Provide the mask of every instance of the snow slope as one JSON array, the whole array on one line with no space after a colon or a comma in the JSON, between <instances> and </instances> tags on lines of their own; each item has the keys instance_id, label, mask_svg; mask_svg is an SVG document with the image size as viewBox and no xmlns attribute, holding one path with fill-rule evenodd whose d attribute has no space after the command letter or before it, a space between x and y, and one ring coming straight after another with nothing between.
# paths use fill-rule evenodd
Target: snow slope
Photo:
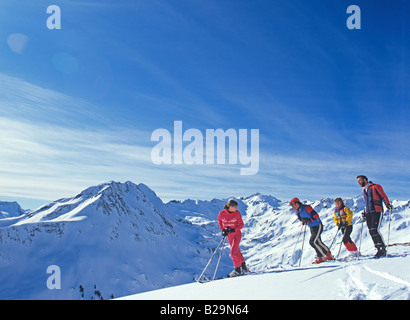
<instances>
[{"instance_id":1,"label":"snow slope","mask_svg":"<svg viewBox=\"0 0 410 320\"><path fill-rule=\"evenodd\" d=\"M310 266L286 270L279 268L274 269L262 274L241 276L234 278L229 278L203 284L197 283L188 284L120 298L124 300L171 300L175 299L200 300L285 300L294 299L305 300L362 299L391 299L410 300L410 250L405 250L405 254L402 249L393 251L391 257L378 260L363 260L348 262L330 262L313 267Z\"/></svg>"},{"instance_id":2,"label":"snow slope","mask_svg":"<svg viewBox=\"0 0 410 320\"><path fill-rule=\"evenodd\" d=\"M259 194L237 199L245 224L241 248L248 264L253 271L271 271L266 274L219 281L212 284L200 285L192 282L198 277L222 237L216 221L218 213L229 199L215 199L208 201L185 200L165 203L149 188L142 184L109 182L96 186L90 187L73 197L57 200L34 211L10 218L0 219L0 299L87 299L114 298L141 293L138 299L154 294L160 296L175 290L171 299L182 299L188 296L182 293L186 284L193 290L201 290L188 298L201 297L214 290L212 286L221 286L225 283L232 284L236 287L242 282L269 283L269 287L283 286L295 278L294 289L288 285L288 298L300 296L306 287L298 285L297 278L302 284L308 281L310 285L325 286L324 278L338 286L337 293L344 292L347 299L385 297L407 299L409 277L408 246L396 246L389 249L395 255L389 259L345 264L337 269L327 268L286 272L280 266L289 266L297 261L301 254L300 243L292 255L300 229L300 224L287 202L268 196ZM392 217L390 243L410 241L408 233L410 222L409 201L393 201L394 211ZM333 222L333 199L323 199L313 202L305 201L316 208L324 224L323 240L328 246L335 235L336 229ZM364 206L361 196L344 200L354 212L354 229L352 235L353 241L359 242L361 226L359 215ZM46 270L51 264L61 268L61 289L51 290L46 286L49 275ZM232 262L229 256L229 246L225 245L217 276L224 276L232 270ZM374 255L374 249L366 227L364 227L361 250L364 255ZM307 244L308 232L301 266L309 266L314 259L314 250ZM380 288L376 288L377 296L369 294L376 285L372 278L387 282L385 292ZM340 238L339 234L331 251L336 255L339 248ZM355 267L364 277L354 282ZM206 275L212 277L215 265L213 261ZM381 230L387 236L387 215ZM399 288L393 286L392 278L402 282ZM264 288L253 287L255 291L266 292ZM274 291L270 291L265 297L275 297ZM347 254L342 246L340 258ZM393 264L398 267L393 270L389 269ZM248 296L243 292L243 299Z\"/></svg>"}]
</instances>

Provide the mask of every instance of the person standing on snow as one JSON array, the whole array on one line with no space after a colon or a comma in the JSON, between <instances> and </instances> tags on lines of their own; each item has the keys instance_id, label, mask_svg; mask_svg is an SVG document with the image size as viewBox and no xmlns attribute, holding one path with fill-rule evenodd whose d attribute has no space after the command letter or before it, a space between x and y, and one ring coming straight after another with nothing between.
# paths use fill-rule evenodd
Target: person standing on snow
<instances>
[{"instance_id":1,"label":"person standing on snow","mask_svg":"<svg viewBox=\"0 0 410 320\"><path fill-rule=\"evenodd\" d=\"M218 221L219 227L222 231L222 235L227 237L229 243L231 248L230 254L234 264L234 270L227 276L231 277L243 274L248 272L245 262L244 258L239 247L242 235L241 230L244 226L243 220L242 220L240 212L237 210L238 204L235 200L229 200L227 204L224 206L224 210L220 211L218 217Z\"/></svg>"},{"instance_id":2,"label":"person standing on snow","mask_svg":"<svg viewBox=\"0 0 410 320\"><path fill-rule=\"evenodd\" d=\"M383 215L383 209L382 200L390 211L392 207L388 198L383 189L380 185L369 182L367 177L363 175L357 175L357 182L362 188L363 197L365 202L365 208L362 215L365 220L367 225L375 247L377 250L375 257L377 258L386 256L386 246L384 242L383 238L379 230Z\"/></svg>"},{"instance_id":3,"label":"person standing on snow","mask_svg":"<svg viewBox=\"0 0 410 320\"><path fill-rule=\"evenodd\" d=\"M317 213L311 206L302 204L298 198L293 198L290 202L290 204L295 211L298 218L302 223L303 225L307 225L310 229L311 233L311 237L309 243L315 250L317 255L316 260L312 263L316 264L324 262L330 260L334 260L328 247L322 242L321 238L321 234L323 230L323 225Z\"/></svg>"},{"instance_id":4,"label":"person standing on snow","mask_svg":"<svg viewBox=\"0 0 410 320\"><path fill-rule=\"evenodd\" d=\"M341 231L343 235L343 239L342 240L346 248L352 256L357 256L358 254L357 247L350 237L353 229L353 224L352 222L353 218L353 214L351 210L346 206L341 198L337 198L334 200L336 207L334 213L334 220L336 225Z\"/></svg>"}]
</instances>

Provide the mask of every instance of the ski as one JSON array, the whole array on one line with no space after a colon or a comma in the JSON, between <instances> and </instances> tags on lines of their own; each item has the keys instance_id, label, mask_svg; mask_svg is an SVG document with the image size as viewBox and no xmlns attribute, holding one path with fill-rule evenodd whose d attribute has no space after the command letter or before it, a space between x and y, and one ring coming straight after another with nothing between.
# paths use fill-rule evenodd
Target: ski
<instances>
[{"instance_id":1,"label":"ski","mask_svg":"<svg viewBox=\"0 0 410 320\"><path fill-rule=\"evenodd\" d=\"M284 271L289 271L304 270L313 269L326 268L330 268L341 267L337 265L328 264L330 263L323 262L323 263L318 264L314 264L306 266L291 266L286 268L285 266L281 265L280 264L280 268Z\"/></svg>"},{"instance_id":2,"label":"ski","mask_svg":"<svg viewBox=\"0 0 410 320\"><path fill-rule=\"evenodd\" d=\"M410 246L410 242L404 242L402 243L393 243L388 245L390 248L390 246L394 246L403 245Z\"/></svg>"},{"instance_id":3,"label":"ski","mask_svg":"<svg viewBox=\"0 0 410 320\"><path fill-rule=\"evenodd\" d=\"M331 260L327 260L320 263L313 263L309 265L304 266L290 265L285 265L289 267L286 268L283 264L279 266L284 270L301 270L317 268L324 267L335 267L335 265L331 265L338 262L352 262L360 260L363 260L368 259L373 257L369 255L363 256L365 255L361 255L357 256L350 256Z\"/></svg>"},{"instance_id":4,"label":"ski","mask_svg":"<svg viewBox=\"0 0 410 320\"><path fill-rule=\"evenodd\" d=\"M224 279L227 277L217 277L219 278L211 279L196 279L196 282L203 284L203 283L207 283L212 282L218 280Z\"/></svg>"},{"instance_id":5,"label":"ski","mask_svg":"<svg viewBox=\"0 0 410 320\"><path fill-rule=\"evenodd\" d=\"M195 280L199 283L207 283L212 282L217 280L228 279L235 278L248 275L255 275L264 273L266 272L258 272L251 271L241 274L239 274L235 276L230 276L228 275L224 277L220 277L213 279L197 279Z\"/></svg>"}]
</instances>

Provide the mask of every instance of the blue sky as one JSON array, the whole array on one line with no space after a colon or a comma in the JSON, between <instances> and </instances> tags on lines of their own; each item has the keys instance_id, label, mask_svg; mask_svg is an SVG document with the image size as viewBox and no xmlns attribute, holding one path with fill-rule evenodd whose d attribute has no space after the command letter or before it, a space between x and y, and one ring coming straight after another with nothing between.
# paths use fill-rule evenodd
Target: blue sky
<instances>
[{"instance_id":1,"label":"blue sky","mask_svg":"<svg viewBox=\"0 0 410 320\"><path fill-rule=\"evenodd\" d=\"M55 199L72 196L89 186L111 180L145 183L164 199L207 199L265 193L286 200L295 196L305 199L342 196L347 197L361 194L355 176L362 173L383 186L392 199L409 199L410 84L409 73L409 2L404 0L387 1L263 0L206 0L150 1L126 0L37 0L2 0L0 7L0 200L17 200L25 207L31 208ZM162 127L172 132L176 120L183 121L183 129L195 128L205 133L206 129L260 129L260 171L254 176L240 176L239 165L154 165L149 157L155 143L150 140L153 131ZM353 3L361 8L362 30L348 30L346 8ZM48 30L46 8L54 4L61 8L61 30Z\"/></svg>"}]
</instances>

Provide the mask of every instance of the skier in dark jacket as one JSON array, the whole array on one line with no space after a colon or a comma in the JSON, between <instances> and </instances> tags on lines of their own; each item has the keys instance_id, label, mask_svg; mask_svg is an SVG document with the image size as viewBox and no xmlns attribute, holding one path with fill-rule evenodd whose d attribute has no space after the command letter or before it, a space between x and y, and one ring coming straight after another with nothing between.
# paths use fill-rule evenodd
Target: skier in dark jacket
<instances>
[{"instance_id":1,"label":"skier in dark jacket","mask_svg":"<svg viewBox=\"0 0 410 320\"><path fill-rule=\"evenodd\" d=\"M329 249L323 242L321 239L321 234L323 230L323 225L317 213L311 206L302 204L298 198L293 198L290 202L290 204L295 211L298 218L302 223L304 225L310 226L311 233L311 237L309 242L311 246L315 249L317 256L316 260L312 262L316 264L324 262L328 260L334 260Z\"/></svg>"},{"instance_id":2,"label":"skier in dark jacket","mask_svg":"<svg viewBox=\"0 0 410 320\"><path fill-rule=\"evenodd\" d=\"M369 182L367 177L363 175L358 175L357 180L358 184L362 187L363 193L363 198L364 198L366 207L362 214L364 219L366 219L366 223L375 246L377 250L375 257L377 258L381 257L386 256L386 246L384 242L383 238L379 230L383 215L383 207L382 202L384 202L387 208L391 211L392 206L388 198L383 189L380 185Z\"/></svg>"}]
</instances>

